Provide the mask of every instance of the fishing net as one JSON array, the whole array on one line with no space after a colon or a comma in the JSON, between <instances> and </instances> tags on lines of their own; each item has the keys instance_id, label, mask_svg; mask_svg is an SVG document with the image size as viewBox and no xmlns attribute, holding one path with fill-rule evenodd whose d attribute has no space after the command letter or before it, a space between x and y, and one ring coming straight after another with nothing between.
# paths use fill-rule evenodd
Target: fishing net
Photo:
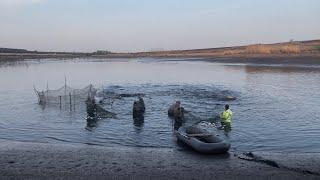
<instances>
[{"instance_id":1,"label":"fishing net","mask_svg":"<svg viewBox=\"0 0 320 180\"><path fill-rule=\"evenodd\" d=\"M77 89L70 87L66 85L60 88L55 90L49 90L48 87L46 91L39 91L34 88L35 91L38 98L38 100L39 104L44 105L56 105L60 106L60 108L66 107L75 108L76 104L85 102L87 98L94 98L95 95L97 91L91 84L81 89Z\"/></svg>"},{"instance_id":2,"label":"fishing net","mask_svg":"<svg viewBox=\"0 0 320 180\"><path fill-rule=\"evenodd\" d=\"M97 102L97 90L91 84L81 89L77 89L70 87L66 85L56 90L49 90L48 87L46 91L39 91L34 88L38 99L39 104L43 107L57 107L61 109L69 110L74 112L76 111L87 111L87 121L92 127L94 123L95 125L96 120L102 118L112 118L116 116L116 114L112 112L108 111L101 106L101 103Z\"/></svg>"}]
</instances>

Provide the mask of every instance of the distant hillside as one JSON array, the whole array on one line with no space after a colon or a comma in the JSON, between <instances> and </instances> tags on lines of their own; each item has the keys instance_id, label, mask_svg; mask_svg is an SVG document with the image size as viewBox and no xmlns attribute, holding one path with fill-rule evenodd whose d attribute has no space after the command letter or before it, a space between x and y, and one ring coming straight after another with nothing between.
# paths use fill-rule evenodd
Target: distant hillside
<instances>
[{"instance_id":1,"label":"distant hillside","mask_svg":"<svg viewBox=\"0 0 320 180\"><path fill-rule=\"evenodd\" d=\"M6 48L0 48L0 53L26 53L30 51L24 49L20 49Z\"/></svg>"},{"instance_id":2,"label":"distant hillside","mask_svg":"<svg viewBox=\"0 0 320 180\"><path fill-rule=\"evenodd\" d=\"M304 56L320 58L320 40L312 40L310 41L294 41L281 43L267 44L256 44L244 46L225 47L219 48L198 49L186 50L160 51L145 52L127 53L115 53L107 51L98 51L90 53L70 52L46 52L30 51L23 49L0 48L0 60L19 59L33 59L56 58L78 58L82 57L91 58L126 58L149 57L158 57L162 58L171 57L184 57L207 58L242 57L289 57Z\"/></svg>"},{"instance_id":3,"label":"distant hillside","mask_svg":"<svg viewBox=\"0 0 320 180\"><path fill-rule=\"evenodd\" d=\"M124 53L118 53L113 55L123 56L128 55L126 56L145 57L180 57L223 57L244 56L261 55L265 56L276 55L311 55L320 54L320 40L314 40L310 41L295 41L282 43L268 44L256 44L244 46L227 47L217 48L200 49L186 50L162 51L152 52Z\"/></svg>"}]
</instances>

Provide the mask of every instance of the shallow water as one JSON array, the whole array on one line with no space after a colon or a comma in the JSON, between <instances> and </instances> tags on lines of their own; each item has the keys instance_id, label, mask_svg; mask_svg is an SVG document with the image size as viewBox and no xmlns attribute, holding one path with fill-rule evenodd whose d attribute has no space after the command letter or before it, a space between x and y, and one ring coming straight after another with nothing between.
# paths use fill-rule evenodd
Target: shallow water
<instances>
[{"instance_id":1,"label":"shallow water","mask_svg":"<svg viewBox=\"0 0 320 180\"><path fill-rule=\"evenodd\" d=\"M185 109L192 113L193 118L188 118L184 125L188 126L200 120L208 120L214 118L223 108L224 104L229 103L234 113L233 122L233 128L226 138L231 142L233 150L244 151L299 152L320 152L320 115L319 111L320 97L320 66L282 66L233 64L226 64L197 61L179 61L168 59L139 59L91 60L80 59L60 61L50 60L28 61L0 64L0 138L11 140L56 143L71 143L92 144L106 146L116 146L166 147L173 148L179 147L173 134L174 125L172 120L167 117L167 109L174 100L180 100ZM136 97L125 97L115 100L112 108L105 100L103 107L117 114L116 118L102 119L92 126L87 127L85 107L78 106L75 111L71 111L67 108L60 109L53 106L48 106L44 109L37 104L37 98L33 90L33 84L39 89L45 89L47 82L50 89L57 89L64 85L65 75L67 79L67 84L72 87L81 88L91 83L100 89L118 94L128 94L143 93L146 106L146 113L143 121L133 121L132 116L132 105ZM224 102L220 99L228 95L238 97L235 101Z\"/></svg>"}]
</instances>

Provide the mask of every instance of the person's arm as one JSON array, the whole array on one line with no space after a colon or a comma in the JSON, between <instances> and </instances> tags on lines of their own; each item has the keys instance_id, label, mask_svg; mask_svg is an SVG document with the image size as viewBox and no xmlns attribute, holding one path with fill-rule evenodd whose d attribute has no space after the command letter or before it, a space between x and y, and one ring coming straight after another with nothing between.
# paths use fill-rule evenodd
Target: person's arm
<instances>
[{"instance_id":1,"label":"person's arm","mask_svg":"<svg viewBox=\"0 0 320 180\"><path fill-rule=\"evenodd\" d=\"M221 111L220 118L222 119L226 119L226 115L224 114L227 114L223 111L222 113Z\"/></svg>"},{"instance_id":2,"label":"person's arm","mask_svg":"<svg viewBox=\"0 0 320 180\"><path fill-rule=\"evenodd\" d=\"M229 113L229 118L233 119L232 118L233 114L232 111L229 111L228 115Z\"/></svg>"},{"instance_id":3,"label":"person's arm","mask_svg":"<svg viewBox=\"0 0 320 180\"><path fill-rule=\"evenodd\" d=\"M226 119L227 119L231 118L231 114L230 113L226 113Z\"/></svg>"}]
</instances>

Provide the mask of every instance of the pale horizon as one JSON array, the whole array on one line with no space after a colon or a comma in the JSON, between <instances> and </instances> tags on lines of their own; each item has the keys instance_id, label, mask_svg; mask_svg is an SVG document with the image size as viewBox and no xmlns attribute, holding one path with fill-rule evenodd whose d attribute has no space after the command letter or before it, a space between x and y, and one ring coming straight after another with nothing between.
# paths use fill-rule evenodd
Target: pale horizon
<instances>
[{"instance_id":1,"label":"pale horizon","mask_svg":"<svg viewBox=\"0 0 320 180\"><path fill-rule=\"evenodd\" d=\"M223 47L262 43L269 43L286 42L292 39L296 41L319 39L320 35L319 11L320 2L315 0L294 0L272 1L263 0L258 2L253 0L233 1L224 2L204 0L200 2L189 0L165 0L160 2L153 0L139 0L135 1L125 0L120 1L112 0L102 2L97 0L88 1L84 0L71 0L67 1L57 0L0 0L0 16L1 20L0 47L44 51L65 51L88 52L99 50L107 50L115 52L132 52L158 50L171 50L194 49Z\"/></svg>"}]
</instances>

